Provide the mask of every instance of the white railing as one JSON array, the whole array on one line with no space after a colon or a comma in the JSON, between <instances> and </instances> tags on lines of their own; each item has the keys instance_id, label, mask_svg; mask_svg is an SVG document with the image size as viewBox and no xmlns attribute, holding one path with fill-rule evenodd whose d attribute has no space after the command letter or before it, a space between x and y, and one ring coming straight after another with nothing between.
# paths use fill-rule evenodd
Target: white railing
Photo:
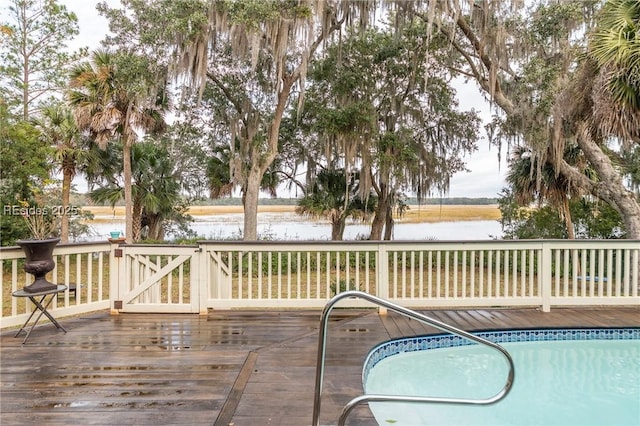
<instances>
[{"instance_id":1,"label":"white railing","mask_svg":"<svg viewBox=\"0 0 640 426\"><path fill-rule=\"evenodd\" d=\"M308 243L297 242L277 243L236 243L202 242L201 247L206 255L208 289L207 308L254 307L297 307L320 308L338 291L359 290L410 307L540 306L547 312L552 306L575 305L629 305L640 303L638 291L640 268L639 260L640 242L627 240L597 241L593 240L565 241L533 240L527 241L395 242L342 242Z\"/></svg>"},{"instance_id":2,"label":"white railing","mask_svg":"<svg viewBox=\"0 0 640 426\"><path fill-rule=\"evenodd\" d=\"M74 315L109 308L110 304L109 292L110 282L110 273L113 253L111 244L105 243L79 243L59 245L54 250L55 268L46 278L55 284L64 284L71 287L53 300L50 310L58 316ZM0 248L0 282L2 282L2 290L0 297L2 312L0 319L0 327L7 327L21 325L29 316L33 308L26 298L15 298L10 295L33 281L33 277L29 274L25 273L22 267L25 256L21 248L17 247Z\"/></svg>"},{"instance_id":3,"label":"white railing","mask_svg":"<svg viewBox=\"0 0 640 426\"><path fill-rule=\"evenodd\" d=\"M547 311L553 306L584 305L640 305L640 240L532 240L527 241L372 242L364 241L334 242L228 242L205 241L196 246L136 245L119 245L104 243L59 245L55 250L57 265L50 280L62 284L80 284L75 295L67 290L52 309L61 316L108 308L114 312L205 312L209 309L254 308L322 308L338 291L359 290L408 307L419 308L437 307L538 306ZM3 282L1 327L20 325L31 311L23 299L12 298L11 293L31 282L20 266L24 255L20 248L1 248L0 253L0 278ZM353 300L350 306L362 306L362 301Z\"/></svg>"}]
</instances>

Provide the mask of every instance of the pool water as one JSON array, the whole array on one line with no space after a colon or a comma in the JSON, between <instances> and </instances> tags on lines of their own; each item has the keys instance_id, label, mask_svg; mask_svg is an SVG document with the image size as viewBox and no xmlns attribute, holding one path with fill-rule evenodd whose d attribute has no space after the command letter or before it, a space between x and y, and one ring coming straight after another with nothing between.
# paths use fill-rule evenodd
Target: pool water
<instances>
[{"instance_id":1,"label":"pool water","mask_svg":"<svg viewBox=\"0 0 640 426\"><path fill-rule=\"evenodd\" d=\"M437 404L389 403L369 403L377 422L382 425L631 425L640 425L640 333L636 329L635 338L616 340L609 336L600 340L597 331L583 340L552 340L505 342L499 343L512 354L515 365L515 379L513 388L504 400L492 405L480 406ZM406 346L396 353L379 357L378 361L365 367L364 382L365 394L415 395L444 397L487 398L497 393L504 385L508 367L503 358L493 350L479 345L470 345L421 350L418 344L414 344L408 352Z\"/></svg>"}]
</instances>

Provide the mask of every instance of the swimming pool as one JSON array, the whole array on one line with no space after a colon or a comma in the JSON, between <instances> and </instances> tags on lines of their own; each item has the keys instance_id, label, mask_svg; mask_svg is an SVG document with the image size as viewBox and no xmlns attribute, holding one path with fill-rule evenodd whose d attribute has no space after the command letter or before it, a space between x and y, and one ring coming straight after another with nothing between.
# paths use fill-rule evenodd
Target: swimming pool
<instances>
[{"instance_id":1,"label":"swimming pool","mask_svg":"<svg viewBox=\"0 0 640 426\"><path fill-rule=\"evenodd\" d=\"M515 363L515 382L510 394L503 400L493 405L481 406L392 402L369 402L371 410L380 425L640 425L640 328L617 328L613 329L547 329L485 332L475 334L499 344L509 351ZM505 362L485 347L470 344L468 340L447 334L395 340L378 345L368 354L363 371L364 394L411 395L448 397L483 398L491 396L502 386L508 367Z\"/></svg>"}]
</instances>

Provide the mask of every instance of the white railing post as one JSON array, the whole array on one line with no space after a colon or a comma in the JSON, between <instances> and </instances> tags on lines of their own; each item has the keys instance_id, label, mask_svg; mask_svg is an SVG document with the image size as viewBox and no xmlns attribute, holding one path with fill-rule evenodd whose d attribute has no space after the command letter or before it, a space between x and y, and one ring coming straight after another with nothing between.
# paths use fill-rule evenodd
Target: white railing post
<instances>
[{"instance_id":1,"label":"white railing post","mask_svg":"<svg viewBox=\"0 0 640 426\"><path fill-rule=\"evenodd\" d=\"M551 305L552 291L552 256L550 243L541 242L541 258L539 274L541 298L542 300L542 312L550 312Z\"/></svg>"},{"instance_id":2,"label":"white railing post","mask_svg":"<svg viewBox=\"0 0 640 426\"><path fill-rule=\"evenodd\" d=\"M122 308L120 282L123 277L120 275L124 273L124 268L121 263L123 259L123 251L120 246L119 242L111 241L109 257L109 286L110 308L110 313L113 315L117 315Z\"/></svg>"},{"instance_id":3,"label":"white railing post","mask_svg":"<svg viewBox=\"0 0 640 426\"><path fill-rule=\"evenodd\" d=\"M388 300L389 298L389 282L390 278L389 276L388 259L387 246L384 244L378 244L378 248L376 252L376 263L375 261L376 269L376 296L383 299ZM384 316L387 312L387 309L381 306L378 308L380 314Z\"/></svg>"},{"instance_id":4,"label":"white railing post","mask_svg":"<svg viewBox=\"0 0 640 426\"><path fill-rule=\"evenodd\" d=\"M207 301L209 297L209 292L208 288L209 280L207 274L208 265L207 262L207 253L203 246L199 243L196 252L192 258L192 263L191 267L194 272L195 279L192 279L191 285L196 287L197 289L195 297L197 298L197 308L200 315L207 315Z\"/></svg>"}]
</instances>

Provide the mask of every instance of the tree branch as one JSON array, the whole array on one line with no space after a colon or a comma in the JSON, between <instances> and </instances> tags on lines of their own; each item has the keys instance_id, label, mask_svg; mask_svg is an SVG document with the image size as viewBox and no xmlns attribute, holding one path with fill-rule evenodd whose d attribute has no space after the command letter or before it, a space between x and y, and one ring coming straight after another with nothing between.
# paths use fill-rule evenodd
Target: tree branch
<instances>
[{"instance_id":1,"label":"tree branch","mask_svg":"<svg viewBox=\"0 0 640 426\"><path fill-rule=\"evenodd\" d=\"M233 95L229 89L224 84L220 79L216 77L214 73L210 71L206 71L206 75L223 93L227 99L234 107L241 119L244 124L246 128L247 125L246 118L246 112L240 103Z\"/></svg>"}]
</instances>

